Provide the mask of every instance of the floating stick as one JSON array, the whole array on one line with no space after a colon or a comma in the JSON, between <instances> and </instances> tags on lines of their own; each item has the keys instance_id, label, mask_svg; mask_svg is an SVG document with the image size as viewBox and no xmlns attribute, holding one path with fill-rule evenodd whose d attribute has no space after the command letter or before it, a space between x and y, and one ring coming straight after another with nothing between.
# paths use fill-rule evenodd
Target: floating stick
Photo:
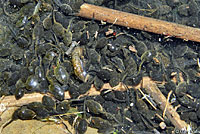
<instances>
[{"instance_id":1,"label":"floating stick","mask_svg":"<svg viewBox=\"0 0 200 134\"><path fill-rule=\"evenodd\" d=\"M103 7L93 5L84 3L86 4L81 5L79 13L76 15L78 16L86 18L93 19L101 21L105 21L109 23L127 27L150 32L174 37L179 38L186 40L197 41L195 42L200 42L200 29L187 26L169 22L161 20L151 18L137 15L120 11L115 10Z\"/></svg>"}]
</instances>

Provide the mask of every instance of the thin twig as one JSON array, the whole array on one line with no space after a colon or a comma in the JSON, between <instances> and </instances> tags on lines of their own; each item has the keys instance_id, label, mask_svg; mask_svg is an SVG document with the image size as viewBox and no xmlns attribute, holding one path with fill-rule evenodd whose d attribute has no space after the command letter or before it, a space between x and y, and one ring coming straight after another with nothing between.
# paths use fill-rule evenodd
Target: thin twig
<instances>
[{"instance_id":1,"label":"thin twig","mask_svg":"<svg viewBox=\"0 0 200 134\"><path fill-rule=\"evenodd\" d=\"M151 32L168 36L173 37L180 38L185 40L189 40L193 41L200 42L200 29L187 26L169 22L151 18L137 15L124 12L111 9L103 7L93 5L84 3L85 4L81 5L79 13L76 15L78 16L101 21L104 20L109 23L124 26L130 28L138 29L141 30ZM149 9L152 10L154 9Z\"/></svg>"},{"instance_id":2,"label":"thin twig","mask_svg":"<svg viewBox=\"0 0 200 134\"><path fill-rule=\"evenodd\" d=\"M163 115L162 115L164 119L166 111L166 110L169 103L169 100L172 93L172 89L168 94L166 103L165 107L163 111Z\"/></svg>"},{"instance_id":3,"label":"thin twig","mask_svg":"<svg viewBox=\"0 0 200 134\"><path fill-rule=\"evenodd\" d=\"M141 89L139 87L138 91L139 90L142 95L143 95L144 99L146 99L147 103L148 102L156 111L157 109L147 97L146 98L147 95L143 93Z\"/></svg>"}]
</instances>

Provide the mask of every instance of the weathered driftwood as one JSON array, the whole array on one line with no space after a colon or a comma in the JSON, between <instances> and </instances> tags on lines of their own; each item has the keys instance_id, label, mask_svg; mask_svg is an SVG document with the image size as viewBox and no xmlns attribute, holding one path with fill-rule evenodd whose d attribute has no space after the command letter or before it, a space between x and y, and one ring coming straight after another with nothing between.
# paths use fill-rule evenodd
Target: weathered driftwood
<instances>
[{"instance_id":1,"label":"weathered driftwood","mask_svg":"<svg viewBox=\"0 0 200 134\"><path fill-rule=\"evenodd\" d=\"M112 23L130 28L132 28L146 31L164 35L171 36L178 38L184 39L185 40L189 40L193 41L200 42L200 29L182 25L165 21L160 20L142 16L137 15L124 12L111 9L103 7L93 5L84 3L86 4L81 5L79 13L76 15L78 16L101 21L105 21L109 23Z\"/></svg>"}]
</instances>

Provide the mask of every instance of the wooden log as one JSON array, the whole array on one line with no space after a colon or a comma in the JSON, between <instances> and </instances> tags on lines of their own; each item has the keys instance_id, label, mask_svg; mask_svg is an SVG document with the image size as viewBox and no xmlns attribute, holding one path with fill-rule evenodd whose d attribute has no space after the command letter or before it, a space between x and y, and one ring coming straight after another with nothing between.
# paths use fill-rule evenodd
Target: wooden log
<instances>
[{"instance_id":1,"label":"wooden log","mask_svg":"<svg viewBox=\"0 0 200 134\"><path fill-rule=\"evenodd\" d=\"M82 5L81 5L79 13L77 13L77 16L93 19L101 21L105 21L109 23L113 23L118 25L127 27L146 31L154 33L159 34L176 37L176 38L180 38L185 40L189 40L193 41L200 42L200 29L182 25L165 21L160 20L142 16L137 15L124 12L111 9L103 7L93 5L89 4L84 4Z\"/></svg>"}]
</instances>

